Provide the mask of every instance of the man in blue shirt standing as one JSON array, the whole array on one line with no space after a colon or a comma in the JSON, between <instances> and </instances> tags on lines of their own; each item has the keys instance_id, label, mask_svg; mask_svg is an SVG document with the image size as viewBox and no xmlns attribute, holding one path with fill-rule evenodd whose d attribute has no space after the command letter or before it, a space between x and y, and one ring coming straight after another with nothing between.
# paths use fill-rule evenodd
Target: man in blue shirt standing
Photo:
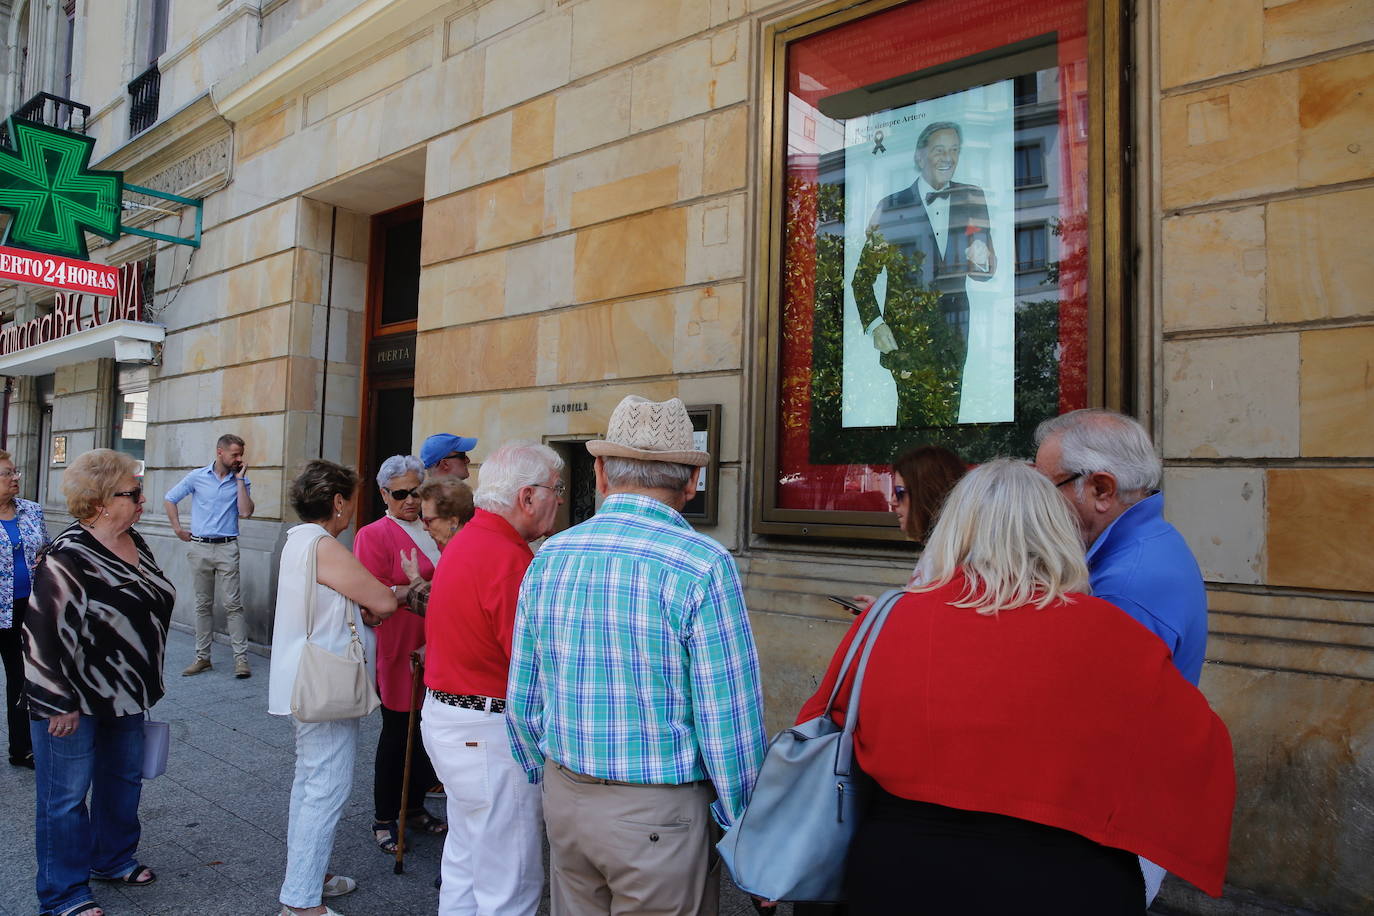
<instances>
[{"instance_id":1,"label":"man in blue shirt standing","mask_svg":"<svg viewBox=\"0 0 1374 916\"><path fill-rule=\"evenodd\" d=\"M189 554L194 584L196 607L196 659L183 672L183 676L192 676L212 668L210 658L216 580L222 584L228 629L235 660L235 678L246 678L252 675L247 659L247 639L239 586L239 519L251 516L255 509L243 457L245 440L233 434L224 434L217 440L215 461L210 465L190 472L165 495L165 512L177 536L191 544ZM192 497L191 523L189 531L181 524L177 504L188 496Z\"/></svg>"},{"instance_id":2,"label":"man in blue shirt standing","mask_svg":"<svg viewBox=\"0 0 1374 916\"><path fill-rule=\"evenodd\" d=\"M613 411L606 439L587 443L604 503L593 518L547 540L525 573L517 609L507 689L507 722L514 756L534 780L544 777L543 813L549 842L553 914L651 911L662 914L716 913L720 860L711 853L715 834L708 808L724 826L742 813L765 752L761 692L756 654L735 561L723 546L692 529L680 514L710 456L695 446L690 415L679 398L654 403L631 395Z\"/></svg>"},{"instance_id":3,"label":"man in blue shirt standing","mask_svg":"<svg viewBox=\"0 0 1374 916\"><path fill-rule=\"evenodd\" d=\"M1201 572L1182 535L1163 516L1163 496L1157 489L1163 467L1146 430L1134 419L1107 409L1076 410L1043 422L1036 430L1036 468L1058 487L1075 511L1082 529L1093 594L1121 608L1165 641L1172 653L1174 665L1190 683L1198 684L1205 655L1207 638L1207 599ZM1159 889L1165 871L1142 858L1148 905Z\"/></svg>"}]
</instances>

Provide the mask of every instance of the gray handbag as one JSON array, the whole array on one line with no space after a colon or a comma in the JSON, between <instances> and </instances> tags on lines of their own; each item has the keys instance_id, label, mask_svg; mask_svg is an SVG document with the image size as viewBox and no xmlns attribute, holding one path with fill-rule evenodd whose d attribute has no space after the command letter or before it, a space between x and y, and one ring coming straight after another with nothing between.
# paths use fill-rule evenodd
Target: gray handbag
<instances>
[{"instance_id":1,"label":"gray handbag","mask_svg":"<svg viewBox=\"0 0 1374 916\"><path fill-rule=\"evenodd\" d=\"M847 652L823 714L778 733L772 740L745 811L716 846L739 887L749 893L773 901L841 902L848 849L868 800L869 781L853 764L853 733L858 717L860 693L869 655L889 612L904 592L895 589L884 594L866 617ZM861 650L843 729L829 717L841 685Z\"/></svg>"}]
</instances>

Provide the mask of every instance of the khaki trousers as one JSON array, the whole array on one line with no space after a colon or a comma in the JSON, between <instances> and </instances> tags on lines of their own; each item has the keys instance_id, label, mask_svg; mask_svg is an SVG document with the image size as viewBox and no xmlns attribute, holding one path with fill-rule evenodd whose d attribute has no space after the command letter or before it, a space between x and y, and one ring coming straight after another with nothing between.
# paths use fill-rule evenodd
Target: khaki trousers
<instances>
[{"instance_id":1,"label":"khaki trousers","mask_svg":"<svg viewBox=\"0 0 1374 916\"><path fill-rule=\"evenodd\" d=\"M707 782L675 786L614 783L583 776L549 761L544 770L544 816L550 852L552 916L587 916L591 914L639 914L643 916L715 916L719 902L720 860L713 845L719 834L708 807L715 799L715 789Z\"/></svg>"},{"instance_id":2,"label":"khaki trousers","mask_svg":"<svg viewBox=\"0 0 1374 916\"><path fill-rule=\"evenodd\" d=\"M237 541L215 544L192 541L188 545L195 597L196 614L196 653L198 658L209 660L214 626L214 610L216 579L221 583L228 632L234 658L244 658L247 651L246 628L240 594L239 563L239 549Z\"/></svg>"}]
</instances>

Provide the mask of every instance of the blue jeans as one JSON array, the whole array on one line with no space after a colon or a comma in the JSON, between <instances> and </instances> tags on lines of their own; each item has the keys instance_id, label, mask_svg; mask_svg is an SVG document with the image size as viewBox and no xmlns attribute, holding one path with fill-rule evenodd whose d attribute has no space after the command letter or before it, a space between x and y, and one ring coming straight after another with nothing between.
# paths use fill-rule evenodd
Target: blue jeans
<instances>
[{"instance_id":1,"label":"blue jeans","mask_svg":"<svg viewBox=\"0 0 1374 916\"><path fill-rule=\"evenodd\" d=\"M66 738L49 736L47 718L29 723L35 761L36 809L37 896L43 913L56 913L93 899L88 883L90 876L115 878L129 874L138 864L134 855L142 832L138 818L144 738L142 713L111 718L80 716L76 730Z\"/></svg>"}]
</instances>

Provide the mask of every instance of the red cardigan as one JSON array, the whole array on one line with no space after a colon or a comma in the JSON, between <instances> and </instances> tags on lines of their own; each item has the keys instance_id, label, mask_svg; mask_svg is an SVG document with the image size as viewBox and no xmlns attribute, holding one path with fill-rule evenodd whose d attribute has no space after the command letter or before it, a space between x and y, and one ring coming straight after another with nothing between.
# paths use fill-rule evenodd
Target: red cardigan
<instances>
[{"instance_id":1,"label":"red cardigan","mask_svg":"<svg viewBox=\"0 0 1374 916\"><path fill-rule=\"evenodd\" d=\"M1099 843L1140 854L1216 897L1222 893L1236 786L1229 732L1201 694L1178 673L1162 640L1115 606L1083 594L1039 611L1031 605L988 615L950 605L964 592L964 579L958 578L935 591L905 595L893 609L872 652L863 687L855 753L860 766L885 790L900 797L963 809L1001 814L1072 831ZM798 722L821 715L858 620L838 648L819 690L803 707ZM849 682L842 689L834 719L843 721Z\"/></svg>"},{"instance_id":2,"label":"red cardigan","mask_svg":"<svg viewBox=\"0 0 1374 916\"><path fill-rule=\"evenodd\" d=\"M411 683L410 654L425 644L424 619L402 606L390 617L375 629L377 640L377 669L380 698L386 708L396 711L411 710ZM384 584L390 586L405 585L409 582L400 565L400 553L415 550L421 577L429 581L434 573L434 566L405 530L387 515L357 530L354 540L353 551L363 566Z\"/></svg>"}]
</instances>

